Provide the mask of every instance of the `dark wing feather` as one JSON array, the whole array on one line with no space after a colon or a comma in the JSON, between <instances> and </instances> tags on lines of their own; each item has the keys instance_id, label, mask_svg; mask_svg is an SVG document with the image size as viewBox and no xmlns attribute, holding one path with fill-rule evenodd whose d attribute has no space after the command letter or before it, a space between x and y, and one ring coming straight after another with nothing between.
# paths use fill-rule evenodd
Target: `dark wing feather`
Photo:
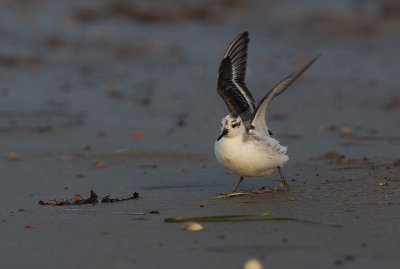
<instances>
[{"instance_id":1,"label":"dark wing feather","mask_svg":"<svg viewBox=\"0 0 400 269\"><path fill-rule=\"evenodd\" d=\"M249 41L248 32L244 32L234 39L228 48L225 53L219 69L218 90L219 95L222 97L230 112L236 113L241 117L244 122L249 121L256 109L254 99L250 92L245 85L245 78L247 54L247 49Z\"/></svg>"},{"instance_id":2,"label":"dark wing feather","mask_svg":"<svg viewBox=\"0 0 400 269\"><path fill-rule=\"evenodd\" d=\"M318 56L307 63L301 68L297 72L293 73L275 85L264 97L258 106L255 113L252 117L251 124L251 128L261 133L268 134L268 129L266 121L266 115L269 105L274 98L282 93L296 80L316 61L319 56Z\"/></svg>"}]
</instances>

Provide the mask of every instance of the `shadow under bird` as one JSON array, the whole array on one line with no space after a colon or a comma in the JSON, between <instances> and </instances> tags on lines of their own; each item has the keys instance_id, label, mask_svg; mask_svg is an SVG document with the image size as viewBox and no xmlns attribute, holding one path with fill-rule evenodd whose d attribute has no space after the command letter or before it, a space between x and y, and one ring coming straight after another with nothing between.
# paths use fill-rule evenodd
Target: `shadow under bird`
<instances>
[{"instance_id":1,"label":"shadow under bird","mask_svg":"<svg viewBox=\"0 0 400 269\"><path fill-rule=\"evenodd\" d=\"M214 147L215 154L218 162L234 173L240 176L239 180L228 195L234 195L245 177L257 177L266 176L275 171L279 172L281 180L280 187L285 188L288 186L281 168L290 158L286 155L287 147L281 145L278 140L271 137L272 133L267 126L266 116L268 108L272 100L277 96L281 94L311 66L319 56L308 62L298 70L276 84L263 98L257 107L253 97L245 84L245 78L247 55L247 50L249 41L248 32L244 32L234 39L226 51L219 67L218 92L226 104L230 113L221 120L221 132L216 141Z\"/></svg>"}]
</instances>

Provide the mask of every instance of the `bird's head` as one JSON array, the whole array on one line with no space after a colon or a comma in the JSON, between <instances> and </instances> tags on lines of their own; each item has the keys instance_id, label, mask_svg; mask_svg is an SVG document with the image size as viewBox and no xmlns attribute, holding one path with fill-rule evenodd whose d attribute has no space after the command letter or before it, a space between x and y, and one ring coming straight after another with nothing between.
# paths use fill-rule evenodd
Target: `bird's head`
<instances>
[{"instance_id":1,"label":"bird's head","mask_svg":"<svg viewBox=\"0 0 400 269\"><path fill-rule=\"evenodd\" d=\"M245 128L241 119L239 115L235 113L230 113L221 120L221 133L217 139L217 142L225 136L228 137L234 137L240 134L245 131Z\"/></svg>"}]
</instances>

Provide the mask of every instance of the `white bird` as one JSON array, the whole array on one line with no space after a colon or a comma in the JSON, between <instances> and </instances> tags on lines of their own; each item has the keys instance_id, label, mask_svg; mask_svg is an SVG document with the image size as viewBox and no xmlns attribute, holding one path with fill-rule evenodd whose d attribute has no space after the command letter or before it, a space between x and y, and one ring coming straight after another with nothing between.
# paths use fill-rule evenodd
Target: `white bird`
<instances>
[{"instance_id":1,"label":"white bird","mask_svg":"<svg viewBox=\"0 0 400 269\"><path fill-rule=\"evenodd\" d=\"M282 93L312 65L318 57L310 61L297 71L279 82L266 94L257 107L253 97L245 84L245 78L247 54L247 49L249 41L248 32L244 32L234 39L226 51L219 68L218 89L218 93L223 99L229 109L230 113L221 120L221 132L216 141L214 147L215 154L218 162L234 173L240 176L239 180L229 194L234 195L237 189L245 177L259 177L268 175L275 171L279 172L281 180L280 186L286 188L287 184L282 171L282 167L289 159L286 153L287 147L280 145L279 141L271 137L272 134L267 126L266 116L269 105L274 98Z\"/></svg>"}]
</instances>

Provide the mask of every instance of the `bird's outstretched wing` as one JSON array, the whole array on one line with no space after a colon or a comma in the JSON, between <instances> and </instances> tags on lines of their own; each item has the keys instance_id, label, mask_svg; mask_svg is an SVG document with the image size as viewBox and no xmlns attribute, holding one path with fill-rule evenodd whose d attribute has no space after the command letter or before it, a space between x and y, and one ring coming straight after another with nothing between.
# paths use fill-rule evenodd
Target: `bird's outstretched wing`
<instances>
[{"instance_id":1,"label":"bird's outstretched wing","mask_svg":"<svg viewBox=\"0 0 400 269\"><path fill-rule=\"evenodd\" d=\"M254 99L250 92L245 85L245 78L247 54L247 49L249 41L248 32L244 32L236 37L225 52L224 57L219 67L218 90L219 95L222 97L228 108L231 113L233 112L239 115L244 123L250 123L251 118L256 110Z\"/></svg>"},{"instance_id":2,"label":"bird's outstretched wing","mask_svg":"<svg viewBox=\"0 0 400 269\"><path fill-rule=\"evenodd\" d=\"M278 96L282 93L296 80L316 61L319 56L317 56L306 64L296 72L293 73L275 85L264 97L259 104L251 120L251 128L258 132L268 135L269 133L266 120L266 116L269 104L270 104L274 97Z\"/></svg>"}]
</instances>

